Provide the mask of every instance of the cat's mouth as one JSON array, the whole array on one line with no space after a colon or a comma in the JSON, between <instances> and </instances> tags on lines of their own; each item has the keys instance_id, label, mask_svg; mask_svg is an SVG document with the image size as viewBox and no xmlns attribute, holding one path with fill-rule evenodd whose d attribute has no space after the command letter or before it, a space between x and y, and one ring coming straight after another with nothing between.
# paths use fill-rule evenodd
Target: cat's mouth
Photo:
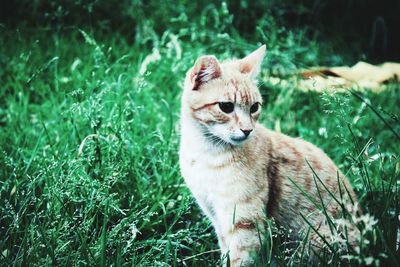
<instances>
[{"instance_id":1,"label":"cat's mouth","mask_svg":"<svg viewBox=\"0 0 400 267\"><path fill-rule=\"evenodd\" d=\"M243 136L241 137L231 137L231 140L238 143L242 142L247 139L247 136Z\"/></svg>"},{"instance_id":2,"label":"cat's mouth","mask_svg":"<svg viewBox=\"0 0 400 267\"><path fill-rule=\"evenodd\" d=\"M213 146L217 147L236 146L241 144L246 140L248 139L248 136L233 136L226 138L229 140L227 140L212 133L207 129L203 129L203 134L207 141L211 143Z\"/></svg>"}]
</instances>

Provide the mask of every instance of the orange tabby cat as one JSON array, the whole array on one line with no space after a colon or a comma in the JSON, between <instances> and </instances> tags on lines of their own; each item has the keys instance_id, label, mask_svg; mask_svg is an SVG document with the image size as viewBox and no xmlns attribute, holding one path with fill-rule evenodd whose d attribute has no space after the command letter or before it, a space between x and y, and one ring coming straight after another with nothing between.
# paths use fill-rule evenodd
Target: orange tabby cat
<instances>
[{"instance_id":1,"label":"orange tabby cat","mask_svg":"<svg viewBox=\"0 0 400 267\"><path fill-rule=\"evenodd\" d=\"M289 179L293 180L321 205L318 190L314 182L312 169L308 166L307 160L328 189L338 195L337 173L354 199L354 194L347 181L329 157L321 150L310 143L298 138L293 138L267 129L257 122L262 106L262 99L257 86L256 77L259 73L266 49L264 45L243 59L228 61L220 63L214 56L203 56L198 59L193 67L187 72L182 99L180 161L181 171L185 181L202 209L212 222L218 237L221 253L229 253L231 266L247 266L253 263L252 254L260 248L259 230L264 228L265 218L272 217L280 224L297 232L303 230L307 225L300 214L309 215L308 219L321 234L329 235L329 229L325 217ZM318 186L329 215L335 216L340 208L323 186ZM314 240L318 239L314 233Z\"/></svg>"}]
</instances>

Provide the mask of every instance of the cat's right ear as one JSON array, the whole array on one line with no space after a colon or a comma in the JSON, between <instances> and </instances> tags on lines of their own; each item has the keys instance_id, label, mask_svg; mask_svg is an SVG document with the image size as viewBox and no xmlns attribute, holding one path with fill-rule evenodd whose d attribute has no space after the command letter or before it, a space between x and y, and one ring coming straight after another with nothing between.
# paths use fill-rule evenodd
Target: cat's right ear
<instances>
[{"instance_id":1,"label":"cat's right ear","mask_svg":"<svg viewBox=\"0 0 400 267\"><path fill-rule=\"evenodd\" d=\"M207 56L202 56L197 59L194 66L191 71L190 78L192 85L192 90L198 90L199 86L213 79L220 77L222 73L220 65L216 57L211 55L205 55Z\"/></svg>"}]
</instances>

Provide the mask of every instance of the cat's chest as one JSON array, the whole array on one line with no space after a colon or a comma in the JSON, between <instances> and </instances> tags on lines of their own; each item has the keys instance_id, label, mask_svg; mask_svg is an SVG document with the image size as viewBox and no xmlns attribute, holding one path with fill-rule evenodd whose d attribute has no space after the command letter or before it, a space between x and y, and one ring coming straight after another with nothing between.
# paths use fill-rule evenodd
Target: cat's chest
<instances>
[{"instance_id":1,"label":"cat's chest","mask_svg":"<svg viewBox=\"0 0 400 267\"><path fill-rule=\"evenodd\" d=\"M233 163L230 155L211 155L197 154L193 152L189 154L182 153L180 158L181 170L186 183L192 191L198 191L204 193L220 193L228 190L232 190L236 188L240 182L243 171L238 168L237 164Z\"/></svg>"}]
</instances>

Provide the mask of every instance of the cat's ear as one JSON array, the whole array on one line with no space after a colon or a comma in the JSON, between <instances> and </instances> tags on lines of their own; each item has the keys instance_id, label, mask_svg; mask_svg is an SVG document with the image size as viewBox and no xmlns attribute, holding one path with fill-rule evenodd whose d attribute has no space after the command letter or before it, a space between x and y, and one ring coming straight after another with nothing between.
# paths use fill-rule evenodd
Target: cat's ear
<instances>
[{"instance_id":1,"label":"cat's ear","mask_svg":"<svg viewBox=\"0 0 400 267\"><path fill-rule=\"evenodd\" d=\"M191 73L192 90L197 90L201 84L205 83L213 79L220 77L222 73L220 65L216 57L211 55L205 55L207 56L202 56L197 59Z\"/></svg>"},{"instance_id":2,"label":"cat's ear","mask_svg":"<svg viewBox=\"0 0 400 267\"><path fill-rule=\"evenodd\" d=\"M261 69L261 65L265 55L266 49L266 45L262 45L262 46L253 52L249 55L239 61L239 66L240 72L245 74L249 73L252 77L256 77L259 73Z\"/></svg>"}]
</instances>

